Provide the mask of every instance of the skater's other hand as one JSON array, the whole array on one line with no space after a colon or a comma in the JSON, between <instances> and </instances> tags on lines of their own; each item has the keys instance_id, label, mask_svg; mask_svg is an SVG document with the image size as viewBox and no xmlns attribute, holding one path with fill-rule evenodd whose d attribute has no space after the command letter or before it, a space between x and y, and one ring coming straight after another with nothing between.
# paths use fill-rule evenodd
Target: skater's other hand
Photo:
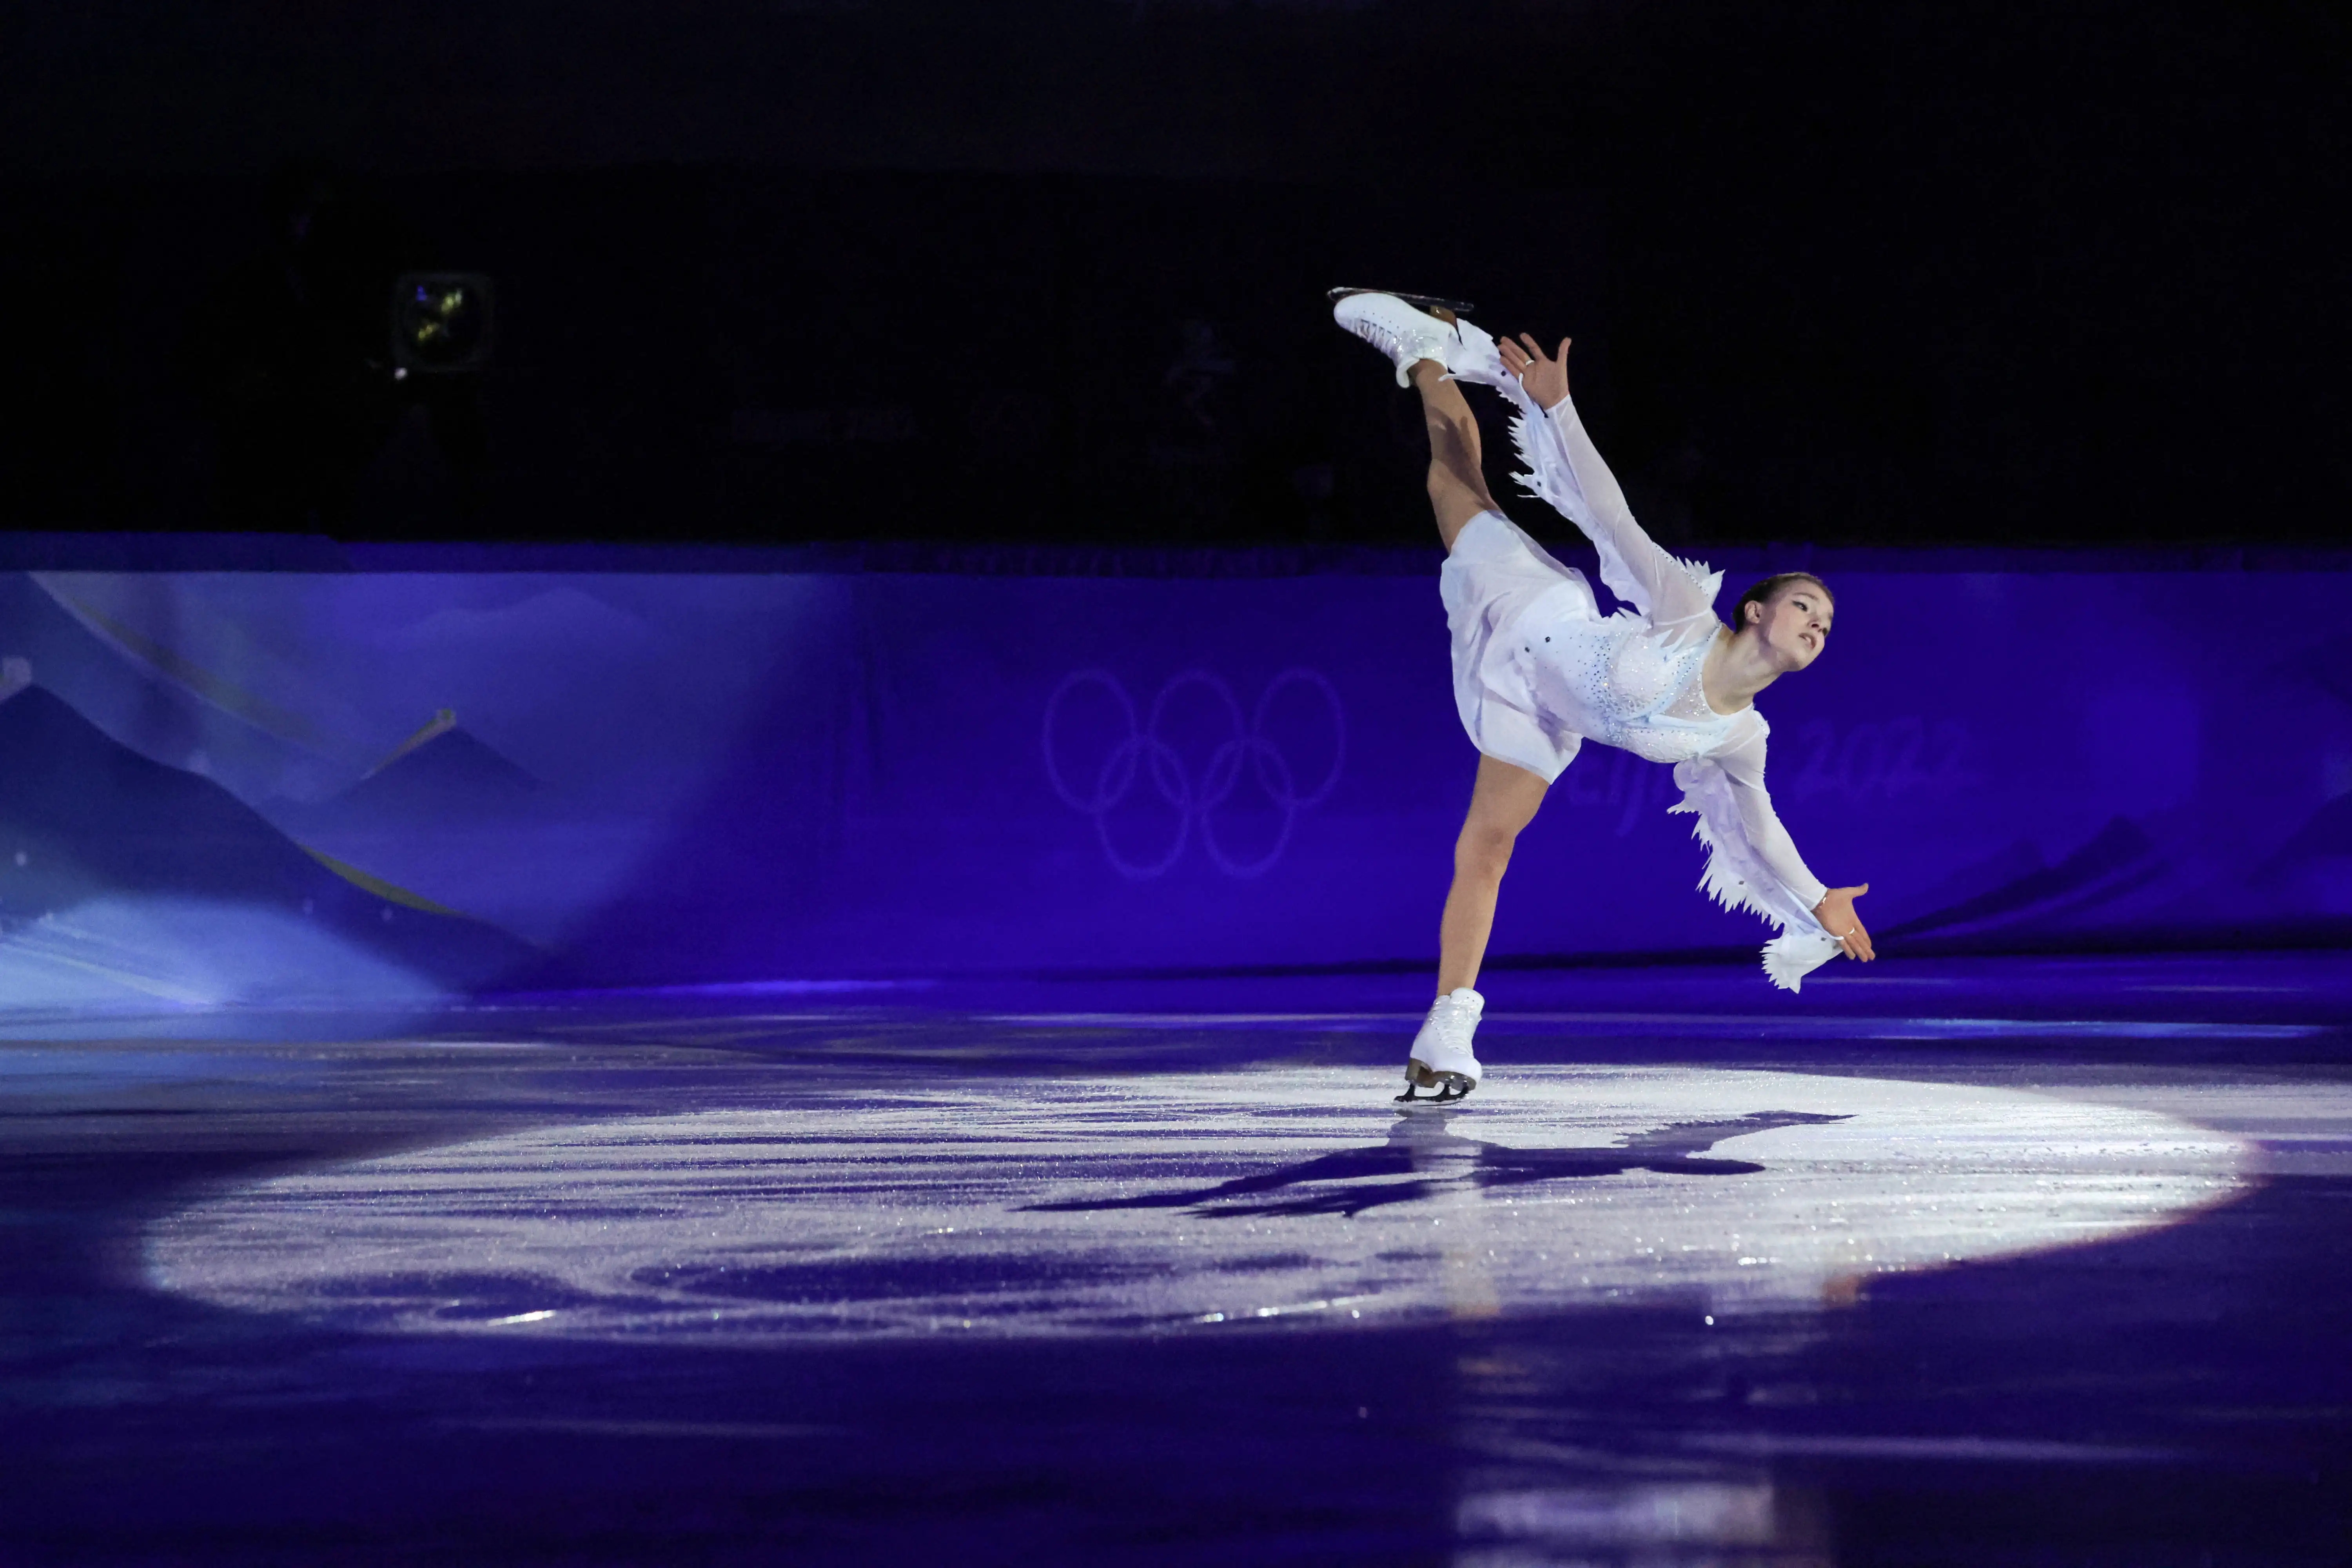
<instances>
[{"instance_id":1,"label":"skater's other hand","mask_svg":"<svg viewBox=\"0 0 2352 1568\"><path fill-rule=\"evenodd\" d=\"M1857 887L1829 889L1814 910L1815 917L1831 934L1838 938L1844 955L1863 962L1870 962L1875 957L1869 935L1853 907L1854 900L1867 893L1870 886L1866 883Z\"/></svg>"},{"instance_id":2,"label":"skater's other hand","mask_svg":"<svg viewBox=\"0 0 2352 1568\"><path fill-rule=\"evenodd\" d=\"M1506 368L1515 374L1538 406L1549 411L1570 395L1565 363L1571 340L1562 338L1555 357L1546 357L1537 341L1530 334L1519 333L1516 341L1508 337L1499 340L1497 345Z\"/></svg>"}]
</instances>

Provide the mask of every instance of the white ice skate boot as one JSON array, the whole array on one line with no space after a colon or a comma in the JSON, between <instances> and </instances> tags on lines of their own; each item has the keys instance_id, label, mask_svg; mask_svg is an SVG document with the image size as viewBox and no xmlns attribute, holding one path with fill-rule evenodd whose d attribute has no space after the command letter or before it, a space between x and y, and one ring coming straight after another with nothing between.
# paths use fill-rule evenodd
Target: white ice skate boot
<instances>
[{"instance_id":1,"label":"white ice skate boot","mask_svg":"<svg viewBox=\"0 0 2352 1568\"><path fill-rule=\"evenodd\" d=\"M1406 1069L1406 1091L1396 1099L1401 1102L1425 1098L1439 1101L1458 1100L1477 1086L1483 1071L1472 1049L1473 1036L1483 1011L1483 995L1464 986L1438 998L1431 1008L1411 1048ZM1423 1098L1414 1091L1423 1087L1437 1089L1436 1094Z\"/></svg>"},{"instance_id":2,"label":"white ice skate boot","mask_svg":"<svg viewBox=\"0 0 2352 1568\"><path fill-rule=\"evenodd\" d=\"M1368 342L1391 359L1399 386L1410 385L1409 369L1415 362L1427 358L1447 366L1460 342L1457 322L1460 313L1449 303L1414 296L1415 303L1395 294L1368 290L1335 291L1334 320L1340 327Z\"/></svg>"}]
</instances>

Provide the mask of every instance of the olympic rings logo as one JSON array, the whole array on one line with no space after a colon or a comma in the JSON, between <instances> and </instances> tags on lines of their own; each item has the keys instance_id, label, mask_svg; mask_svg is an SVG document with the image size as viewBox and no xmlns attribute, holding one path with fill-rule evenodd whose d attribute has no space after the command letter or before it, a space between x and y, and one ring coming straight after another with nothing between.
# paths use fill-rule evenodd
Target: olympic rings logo
<instances>
[{"instance_id":1,"label":"olympic rings logo","mask_svg":"<svg viewBox=\"0 0 2352 1568\"><path fill-rule=\"evenodd\" d=\"M1144 719L1118 678L1099 668L1076 670L1062 679L1045 706L1042 742L1045 773L1057 795L1070 807L1093 818L1105 858L1121 875L1137 881L1162 876L1177 865L1196 833L1212 863L1228 876L1245 879L1261 876L1280 860L1300 815L1327 800L1339 782L1344 763L1345 720L1341 700L1329 679L1314 670L1295 667L1277 674L1263 691L1244 723L1243 706L1227 682L1204 669L1186 670L1161 686ZM1277 697L1296 687L1319 696L1328 710L1333 737L1329 764L1311 789L1303 790L1289 760L1267 735L1267 721ZM1068 700L1087 687L1108 693L1119 717L1121 731L1084 788L1073 786L1057 756L1056 742ZM1110 835L1109 816L1148 779L1150 788L1178 817L1172 841L1157 858L1137 859L1121 851ZM1280 826L1270 848L1253 858L1234 854L1218 833L1215 817L1242 785L1245 769L1279 815ZM1213 747L1197 777L1164 733L1172 699L1195 689L1206 694L1228 737Z\"/></svg>"}]
</instances>

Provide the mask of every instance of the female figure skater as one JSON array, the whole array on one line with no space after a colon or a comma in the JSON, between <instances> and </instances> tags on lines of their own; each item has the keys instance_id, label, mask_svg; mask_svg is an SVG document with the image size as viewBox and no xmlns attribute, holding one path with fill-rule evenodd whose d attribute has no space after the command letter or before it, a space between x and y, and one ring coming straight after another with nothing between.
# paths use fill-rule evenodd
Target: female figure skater
<instances>
[{"instance_id":1,"label":"female figure skater","mask_svg":"<svg viewBox=\"0 0 2352 1568\"><path fill-rule=\"evenodd\" d=\"M1675 778L1708 857L1701 887L1727 907L1752 910L1781 931L1763 950L1764 968L1773 983L1794 992L1804 975L1840 952L1867 963L1874 953L1853 902L1868 886L1828 889L1805 868L1763 787L1768 727L1751 699L1781 675L1808 668L1822 652L1832 625L1833 597L1810 573L1780 574L1754 585L1738 602L1727 628L1712 613L1721 574L1669 555L1641 531L1569 400L1566 340L1549 356L1530 336L1499 342L1440 304L1426 311L1393 294L1341 290L1334 310L1339 325L1383 352L1422 398L1432 450L1427 486L1447 555L1440 583L1452 637L1456 706L1481 759L1442 921L1438 997L1410 1048L1403 1100L1428 1087L1443 1100L1467 1094L1482 1076L1471 1043L1484 1004L1475 986L1514 841L1587 737L1675 767ZM1597 548L1602 582L1632 608L1604 619L1582 574L1558 563L1498 510L1483 480L1479 434L1457 381L1493 386L1519 408L1512 428L1526 487L1574 521Z\"/></svg>"}]
</instances>

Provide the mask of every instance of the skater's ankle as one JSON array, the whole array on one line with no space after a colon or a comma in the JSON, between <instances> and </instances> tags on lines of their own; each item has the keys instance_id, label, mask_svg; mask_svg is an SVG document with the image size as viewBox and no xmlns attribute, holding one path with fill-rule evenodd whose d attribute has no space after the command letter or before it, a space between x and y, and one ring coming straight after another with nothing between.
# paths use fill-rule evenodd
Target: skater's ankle
<instances>
[{"instance_id":1,"label":"skater's ankle","mask_svg":"<svg viewBox=\"0 0 2352 1568\"><path fill-rule=\"evenodd\" d=\"M1408 382L1414 389L1425 392L1433 387L1444 384L1448 369L1443 362L1433 358L1424 358L1414 361L1408 370Z\"/></svg>"}]
</instances>

